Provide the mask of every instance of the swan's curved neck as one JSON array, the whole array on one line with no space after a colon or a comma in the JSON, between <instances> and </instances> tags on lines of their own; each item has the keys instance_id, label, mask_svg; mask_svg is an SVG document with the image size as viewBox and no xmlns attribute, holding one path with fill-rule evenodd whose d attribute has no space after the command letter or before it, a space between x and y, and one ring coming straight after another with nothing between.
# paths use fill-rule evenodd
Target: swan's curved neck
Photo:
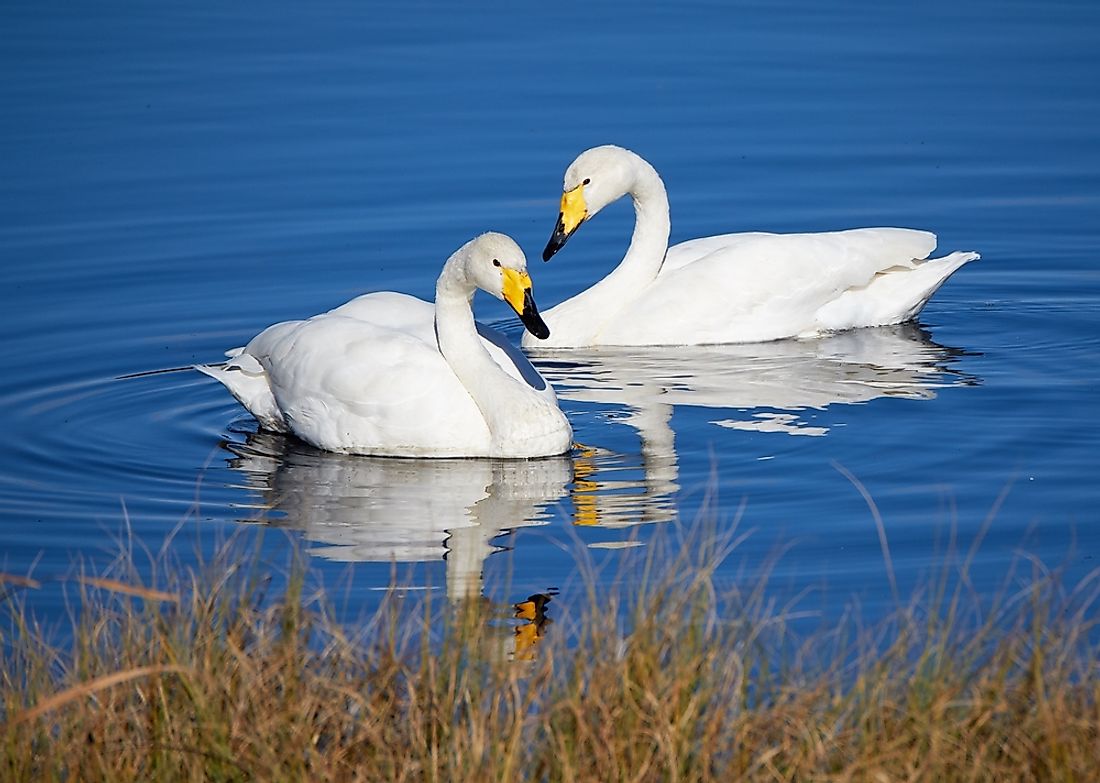
<instances>
[{"instance_id":1,"label":"swan's curved neck","mask_svg":"<svg viewBox=\"0 0 1100 783\"><path fill-rule=\"evenodd\" d=\"M626 254L615 269L581 296L598 298L598 304L589 299L585 308L607 314L609 319L623 304L636 298L659 274L667 251L670 232L669 202L663 182L654 168L640 157L631 154L634 177L623 195L629 195L633 201L636 217L632 239Z\"/></svg>"},{"instance_id":2,"label":"swan's curved neck","mask_svg":"<svg viewBox=\"0 0 1100 783\"><path fill-rule=\"evenodd\" d=\"M652 166L640 158L635 158L635 181L627 191L634 203L636 218L632 239L626 254L614 273L625 271L647 284L655 279L661 268L667 251L670 232L670 211L666 190L660 177Z\"/></svg>"},{"instance_id":3,"label":"swan's curved neck","mask_svg":"<svg viewBox=\"0 0 1100 783\"><path fill-rule=\"evenodd\" d=\"M506 442L517 418L524 418L519 409L541 401L534 392L508 375L496 362L485 348L478 333L472 310L472 301L476 287L468 280L463 267L463 258L457 254L447 262L437 282L435 309L435 329L438 346L443 356L476 403L484 418L495 442Z\"/></svg>"}]
</instances>

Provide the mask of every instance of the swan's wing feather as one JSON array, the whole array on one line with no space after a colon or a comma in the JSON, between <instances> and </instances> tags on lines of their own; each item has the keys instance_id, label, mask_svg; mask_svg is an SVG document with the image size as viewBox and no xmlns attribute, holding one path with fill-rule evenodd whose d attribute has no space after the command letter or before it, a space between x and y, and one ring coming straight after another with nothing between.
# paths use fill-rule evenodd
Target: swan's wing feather
<instances>
[{"instance_id":1,"label":"swan's wing feather","mask_svg":"<svg viewBox=\"0 0 1100 783\"><path fill-rule=\"evenodd\" d=\"M408 295L391 292L380 292L360 296L326 314L344 316L398 330L416 336L425 342L435 345L434 319L435 315L434 304ZM551 400L556 400L553 390L541 376L523 353L503 333L480 323L474 323L483 343L495 361L510 375Z\"/></svg>"},{"instance_id":2,"label":"swan's wing feather","mask_svg":"<svg viewBox=\"0 0 1100 783\"><path fill-rule=\"evenodd\" d=\"M423 339L423 323L417 323L411 332L337 314L327 314L302 322L276 325L256 338L248 349L266 369L275 398L295 433L322 448L339 451L344 443L398 450L426 443L456 445L487 437L487 429L475 404L432 342Z\"/></svg>"},{"instance_id":3,"label":"swan's wing feather","mask_svg":"<svg viewBox=\"0 0 1100 783\"><path fill-rule=\"evenodd\" d=\"M912 267L915 259L923 259L935 246L935 236L927 232L905 229L881 228L810 234L738 234L710 237L675 246L669 251L676 263L664 268L654 283L624 309L621 318L635 331L633 339L658 342L675 342L678 335L690 342L746 342L812 333L821 328L816 319L817 311L847 291L867 286L877 274L896 268ZM615 323L609 331L621 328Z\"/></svg>"},{"instance_id":4,"label":"swan's wing feather","mask_svg":"<svg viewBox=\"0 0 1100 783\"><path fill-rule=\"evenodd\" d=\"M326 316L340 316L368 322L398 330L411 333L424 334L424 328L431 328L434 321L434 304L413 296L397 292L381 291L361 295L325 313Z\"/></svg>"},{"instance_id":5,"label":"swan's wing feather","mask_svg":"<svg viewBox=\"0 0 1100 783\"><path fill-rule=\"evenodd\" d=\"M743 232L703 237L685 241L669 247L660 274L666 274L682 268L716 252L735 252L738 247L751 242L760 237L770 237L776 235L762 232Z\"/></svg>"},{"instance_id":6,"label":"swan's wing feather","mask_svg":"<svg viewBox=\"0 0 1100 783\"><path fill-rule=\"evenodd\" d=\"M436 307L429 301L393 291L378 291L359 296L313 319L336 317L353 319L414 337L432 346L436 345ZM500 367L512 377L538 391L547 391L553 399L553 390L527 358L503 333L481 323L474 323L486 349Z\"/></svg>"},{"instance_id":7,"label":"swan's wing feather","mask_svg":"<svg viewBox=\"0 0 1100 783\"><path fill-rule=\"evenodd\" d=\"M379 292L360 296L328 312L325 316L339 316L348 317L414 335L426 343L435 345L434 319L435 315L434 304L408 295L392 292ZM545 381L523 353L500 332L477 322L476 327L484 345L496 362L510 375L551 400L556 400L553 390Z\"/></svg>"}]
</instances>

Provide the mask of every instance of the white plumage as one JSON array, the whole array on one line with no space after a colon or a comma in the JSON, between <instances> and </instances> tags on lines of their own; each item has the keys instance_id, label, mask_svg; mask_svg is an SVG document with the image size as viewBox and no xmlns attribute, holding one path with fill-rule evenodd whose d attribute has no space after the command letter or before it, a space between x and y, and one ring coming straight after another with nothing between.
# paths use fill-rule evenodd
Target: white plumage
<instances>
[{"instance_id":1,"label":"white plumage","mask_svg":"<svg viewBox=\"0 0 1100 783\"><path fill-rule=\"evenodd\" d=\"M582 153L566 171L561 216L543 257L548 261L582 222L627 193L633 198L637 215L631 246L617 268L595 285L543 314L553 334L543 347L573 347L603 345L677 345L754 342L793 337L809 337L836 330L901 323L914 317L955 270L980 256L972 252L956 252L939 259L928 259L937 242L930 232L898 228L871 228L808 234L737 233L696 239L668 247L669 207L664 185L653 167L634 153L616 146L601 146ZM525 335L523 345L537 345Z\"/></svg>"},{"instance_id":2,"label":"white plumage","mask_svg":"<svg viewBox=\"0 0 1100 783\"><path fill-rule=\"evenodd\" d=\"M474 322L470 302L477 287L509 302L531 330L546 333L532 300L524 255L511 238L490 232L470 241L449 258L438 280L435 304L394 292L370 293L308 320L273 324L245 346L229 352L225 366L198 366L199 370L223 383L266 429L291 433L316 447L335 452L412 457L535 457L561 454L571 447L571 430L552 389L517 348L498 333Z\"/></svg>"}]
</instances>

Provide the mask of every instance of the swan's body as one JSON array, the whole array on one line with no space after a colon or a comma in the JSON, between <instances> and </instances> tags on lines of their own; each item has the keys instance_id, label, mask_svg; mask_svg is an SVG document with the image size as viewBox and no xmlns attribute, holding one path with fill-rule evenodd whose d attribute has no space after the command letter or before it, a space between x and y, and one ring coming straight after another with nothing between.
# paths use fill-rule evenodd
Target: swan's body
<instances>
[{"instance_id":1,"label":"swan's body","mask_svg":"<svg viewBox=\"0 0 1100 783\"><path fill-rule=\"evenodd\" d=\"M912 319L953 272L979 255L960 251L939 259L928 259L937 242L930 232L897 228L872 228L824 233L794 234L740 233L700 238L669 247L669 207L664 185L653 167L637 155L620 147L606 146L585 151L566 171L559 223L543 257L548 261L583 221L625 194L633 198L637 216L631 245L618 267L596 285L544 313L553 335L541 347L575 347L602 345L677 345L754 342L809 336L851 328L894 324ZM535 345L525 334L523 345Z\"/></svg>"},{"instance_id":2,"label":"swan's body","mask_svg":"<svg viewBox=\"0 0 1100 783\"><path fill-rule=\"evenodd\" d=\"M571 430L552 388L502 335L475 323L470 304L478 287L508 301L533 331L546 333L532 302L524 255L509 237L488 233L466 244L447 261L437 283L435 305L403 294L385 292L363 295L331 311L303 321L282 322L267 328L245 347L228 352L229 360L224 367L202 366L196 368L220 381L266 429L291 433L316 447L334 452L411 457L498 457L527 458L562 454L571 446Z\"/></svg>"}]
</instances>

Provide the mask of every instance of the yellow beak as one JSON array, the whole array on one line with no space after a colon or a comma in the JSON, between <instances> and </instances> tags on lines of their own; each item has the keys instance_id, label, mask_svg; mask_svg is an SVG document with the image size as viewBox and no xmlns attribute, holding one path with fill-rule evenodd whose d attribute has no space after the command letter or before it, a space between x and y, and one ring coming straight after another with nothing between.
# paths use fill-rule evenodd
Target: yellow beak
<instances>
[{"instance_id":1,"label":"yellow beak","mask_svg":"<svg viewBox=\"0 0 1100 783\"><path fill-rule=\"evenodd\" d=\"M546 339L549 335L549 330L539 314L532 295L532 281L527 273L504 267L502 271L503 280L502 293L505 300L519 316L525 327L536 337L540 339Z\"/></svg>"},{"instance_id":2,"label":"yellow beak","mask_svg":"<svg viewBox=\"0 0 1100 783\"><path fill-rule=\"evenodd\" d=\"M528 273L506 268L502 270L503 276L503 293L505 300L518 314L522 313L525 295L533 287Z\"/></svg>"},{"instance_id":3,"label":"yellow beak","mask_svg":"<svg viewBox=\"0 0 1100 783\"><path fill-rule=\"evenodd\" d=\"M559 217L553 233L543 253L543 260L548 261L566 242L571 235L588 216L588 211L583 192L584 188L583 184L562 194Z\"/></svg>"},{"instance_id":4,"label":"yellow beak","mask_svg":"<svg viewBox=\"0 0 1100 783\"><path fill-rule=\"evenodd\" d=\"M563 193L561 201L561 216L562 228L565 234L571 234L588 215L587 208L583 192L584 186L580 185L572 190Z\"/></svg>"}]
</instances>

